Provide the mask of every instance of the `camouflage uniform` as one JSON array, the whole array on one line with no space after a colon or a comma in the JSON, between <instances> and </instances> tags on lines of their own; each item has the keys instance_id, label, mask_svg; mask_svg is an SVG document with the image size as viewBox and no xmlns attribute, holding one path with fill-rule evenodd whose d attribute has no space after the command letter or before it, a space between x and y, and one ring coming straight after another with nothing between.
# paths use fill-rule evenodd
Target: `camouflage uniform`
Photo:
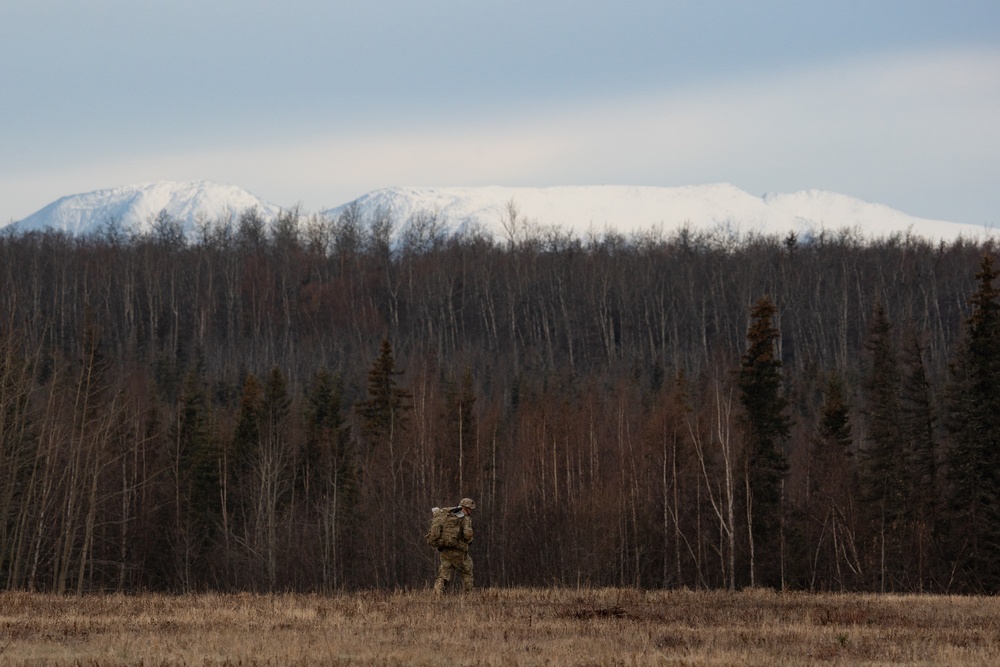
<instances>
[{"instance_id":1,"label":"camouflage uniform","mask_svg":"<svg viewBox=\"0 0 1000 667\"><path fill-rule=\"evenodd\" d=\"M450 582L453 569L462 574L463 592L470 592L473 588L473 562L468 553L470 544L473 539L473 529L471 515L463 515L458 545L454 548L439 549L440 564L437 578L434 587L434 591L437 596L443 594L445 586ZM471 510L475 508L475 503L467 498L462 500L459 507L467 507Z\"/></svg>"}]
</instances>

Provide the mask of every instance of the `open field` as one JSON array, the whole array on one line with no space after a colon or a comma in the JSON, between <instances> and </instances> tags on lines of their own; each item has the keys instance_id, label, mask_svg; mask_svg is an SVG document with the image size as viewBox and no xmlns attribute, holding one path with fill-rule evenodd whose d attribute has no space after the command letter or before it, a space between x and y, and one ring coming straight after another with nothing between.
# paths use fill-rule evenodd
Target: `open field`
<instances>
[{"instance_id":1,"label":"open field","mask_svg":"<svg viewBox=\"0 0 1000 667\"><path fill-rule=\"evenodd\" d=\"M986 665L1000 663L1000 599L967 597L779 594L771 591L722 592L547 589L488 589L466 596L451 594L438 601L428 591L355 593L334 595L98 595L79 597L0 592L0 664L122 664L253 665L262 664L387 665L763 665L841 664Z\"/></svg>"}]
</instances>

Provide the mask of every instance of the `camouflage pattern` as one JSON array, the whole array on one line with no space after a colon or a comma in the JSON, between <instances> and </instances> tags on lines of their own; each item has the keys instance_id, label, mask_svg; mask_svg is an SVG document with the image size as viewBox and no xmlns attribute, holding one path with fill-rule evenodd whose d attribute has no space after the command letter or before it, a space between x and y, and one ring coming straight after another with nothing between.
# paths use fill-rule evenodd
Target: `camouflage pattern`
<instances>
[{"instance_id":1,"label":"camouflage pattern","mask_svg":"<svg viewBox=\"0 0 1000 667\"><path fill-rule=\"evenodd\" d=\"M446 585L450 582L453 571L457 571L462 575L463 592L469 592L473 590L473 563L469 554L458 549L445 549L440 551L440 564L437 578L434 587L435 595L442 595Z\"/></svg>"},{"instance_id":2,"label":"camouflage pattern","mask_svg":"<svg viewBox=\"0 0 1000 667\"><path fill-rule=\"evenodd\" d=\"M462 521L465 513L459 508L433 508L431 525L425 539L427 544L438 549L455 548L462 539Z\"/></svg>"},{"instance_id":3,"label":"camouflage pattern","mask_svg":"<svg viewBox=\"0 0 1000 667\"><path fill-rule=\"evenodd\" d=\"M461 538L457 547L452 549L439 549L440 561L438 574L434 587L434 591L437 596L443 594L445 587L450 581L454 570L462 575L463 592L469 592L473 590L473 562L468 553L470 544L473 539L473 529L471 516L465 515L462 520Z\"/></svg>"}]
</instances>

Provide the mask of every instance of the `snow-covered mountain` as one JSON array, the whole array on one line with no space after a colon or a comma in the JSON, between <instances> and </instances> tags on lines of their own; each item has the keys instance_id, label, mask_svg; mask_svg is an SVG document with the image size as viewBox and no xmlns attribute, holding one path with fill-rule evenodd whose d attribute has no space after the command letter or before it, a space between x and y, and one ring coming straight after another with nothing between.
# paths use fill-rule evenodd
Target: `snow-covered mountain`
<instances>
[{"instance_id":1,"label":"snow-covered mountain","mask_svg":"<svg viewBox=\"0 0 1000 667\"><path fill-rule=\"evenodd\" d=\"M437 215L437 232L447 234L472 226L500 240L509 239L511 211L516 211L516 236L554 228L580 237L612 231L626 236L636 233L671 233L684 226L694 231L721 231L741 237L749 233L784 236L793 231L804 240L823 230L834 232L849 228L871 238L906 232L930 239L981 238L992 232L984 227L912 217L889 207L830 192L814 190L757 197L729 184L679 187L584 186L535 188L517 187L388 188L371 192L343 205L319 213L332 220L351 206L368 223L379 213L390 213L397 233L402 233L417 216ZM77 235L98 231L112 219L129 232L147 232L161 211L180 223L189 238L194 236L201 222L213 223L255 207L266 223L276 218L281 209L235 186L202 181L194 182L162 182L128 186L63 197L13 225L15 231L54 229Z\"/></svg>"},{"instance_id":2,"label":"snow-covered mountain","mask_svg":"<svg viewBox=\"0 0 1000 667\"><path fill-rule=\"evenodd\" d=\"M727 183L684 187L650 187L604 186L527 188L496 187L444 188L390 188L371 192L350 203L324 212L328 216L336 216L353 204L363 217L387 210L401 226L418 213L437 215L452 231L471 223L499 238L508 237L511 204L524 225L537 228L555 227L582 236L614 231L624 235L661 231L667 235L682 227L703 231L724 230L740 236L753 233L784 236L793 231L804 239L823 231L857 230L865 237L876 238L898 233L910 233L930 239L982 238L989 232L985 227L912 217L889 207L826 191L812 190L788 194L766 194L760 198Z\"/></svg>"},{"instance_id":3,"label":"snow-covered mountain","mask_svg":"<svg viewBox=\"0 0 1000 667\"><path fill-rule=\"evenodd\" d=\"M158 182L120 187L62 197L11 226L14 231L32 231L55 230L74 235L81 235L97 231L113 220L124 230L130 232L148 232L159 214L164 212L180 224L186 236L192 237L201 221L215 222L228 215L237 215L255 207L265 221L273 220L280 212L280 208L256 197L240 187L204 181L180 182Z\"/></svg>"}]
</instances>

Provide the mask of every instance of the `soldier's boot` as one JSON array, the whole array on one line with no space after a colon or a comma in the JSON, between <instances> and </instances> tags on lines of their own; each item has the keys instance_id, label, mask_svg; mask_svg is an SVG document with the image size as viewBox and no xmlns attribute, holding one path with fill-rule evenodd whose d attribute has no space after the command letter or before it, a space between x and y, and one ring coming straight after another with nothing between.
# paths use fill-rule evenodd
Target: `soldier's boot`
<instances>
[{"instance_id":1,"label":"soldier's boot","mask_svg":"<svg viewBox=\"0 0 1000 667\"><path fill-rule=\"evenodd\" d=\"M446 582L445 580L439 577L435 582L434 587L434 596L441 596L443 595Z\"/></svg>"},{"instance_id":2,"label":"soldier's boot","mask_svg":"<svg viewBox=\"0 0 1000 667\"><path fill-rule=\"evenodd\" d=\"M463 592L468 593L472 592L474 588L473 583L473 579L470 575L469 577L463 577L462 583L463 585Z\"/></svg>"}]
</instances>

